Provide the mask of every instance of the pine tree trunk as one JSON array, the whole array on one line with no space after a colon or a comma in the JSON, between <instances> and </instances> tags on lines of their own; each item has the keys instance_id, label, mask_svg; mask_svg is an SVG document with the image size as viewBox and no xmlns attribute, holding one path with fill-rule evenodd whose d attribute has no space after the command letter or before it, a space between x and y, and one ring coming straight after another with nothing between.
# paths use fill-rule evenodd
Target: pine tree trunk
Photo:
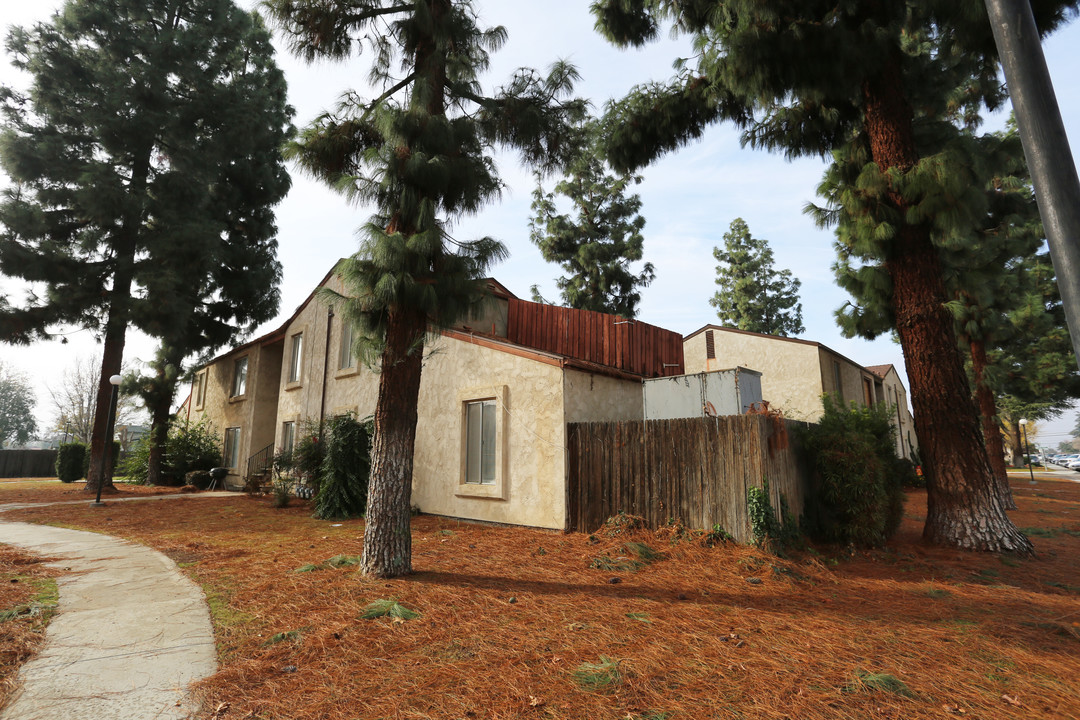
<instances>
[{"instance_id":1,"label":"pine tree trunk","mask_svg":"<svg viewBox=\"0 0 1080 720\"><path fill-rule=\"evenodd\" d=\"M151 485L160 485L165 484L162 474L163 458L167 439L171 405L173 397L171 392L167 392L159 387L159 391L152 411L150 451L148 456L147 483ZM165 371L162 367L157 374L158 383L165 383Z\"/></svg>"},{"instance_id":2,"label":"pine tree trunk","mask_svg":"<svg viewBox=\"0 0 1080 720\"><path fill-rule=\"evenodd\" d=\"M1031 543L1010 521L996 494L993 475L976 419L976 412L956 342L952 318L945 306L947 297L939 257L926 225L899 224L886 267L893 283L893 307L909 378L915 425L927 478L928 508L923 537L926 542L966 549L1034 554ZM875 76L864 82L865 126L873 158L881 170L894 169L910 172L919 160L913 133L913 114L904 94L900 61L896 56ZM905 216L908 202L897 191L889 198L901 219Z\"/></svg>"},{"instance_id":3,"label":"pine tree trunk","mask_svg":"<svg viewBox=\"0 0 1080 720\"><path fill-rule=\"evenodd\" d=\"M116 492L112 482L111 467L106 468L104 454L107 441L111 445L113 437L113 420L111 410L112 386L108 378L121 372L128 320L127 308L131 298L131 286L133 282L137 232L142 220L142 211L130 211L125 218L116 247L116 265L109 294L109 309L102 354L102 361L91 440L91 458L85 492L97 493L99 485L103 493ZM127 192L134 197L143 198L150 167L150 148L139 156L132 169L132 177ZM114 464L117 459L113 457L110 464ZM134 205L141 208L141 202Z\"/></svg>"},{"instance_id":4,"label":"pine tree trunk","mask_svg":"<svg viewBox=\"0 0 1080 720\"><path fill-rule=\"evenodd\" d=\"M984 373L987 363L985 343L981 341L971 340L969 344L971 352L977 398L982 424L983 435L999 498L1004 508L1008 510L1017 509L1009 484L1004 457L1004 449L996 419L996 405L993 393L984 381Z\"/></svg>"},{"instance_id":5,"label":"pine tree trunk","mask_svg":"<svg viewBox=\"0 0 1080 720\"><path fill-rule=\"evenodd\" d=\"M103 346L101 369L97 394L96 408L91 436L91 460L84 491L96 494L100 485L102 494L116 493L112 478L111 468L115 463L116 458L112 456L112 446L114 419L111 415L113 385L109 382L109 378L120 373L126 337L126 323L114 319L114 311L111 309ZM109 443L110 467L105 466L106 443ZM131 276L128 275L126 287L130 293Z\"/></svg>"},{"instance_id":6,"label":"pine tree trunk","mask_svg":"<svg viewBox=\"0 0 1080 720\"><path fill-rule=\"evenodd\" d=\"M385 347L382 354L374 428L363 553L360 568L363 574L378 577L394 577L411 572L411 489L419 391L422 370L423 338L427 323L422 315L405 311L391 311L389 318Z\"/></svg>"}]
</instances>

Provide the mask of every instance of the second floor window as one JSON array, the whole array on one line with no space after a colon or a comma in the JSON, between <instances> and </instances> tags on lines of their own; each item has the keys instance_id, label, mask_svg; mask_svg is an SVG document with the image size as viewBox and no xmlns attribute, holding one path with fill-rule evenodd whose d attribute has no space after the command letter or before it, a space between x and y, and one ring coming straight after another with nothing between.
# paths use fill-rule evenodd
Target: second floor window
<instances>
[{"instance_id":1,"label":"second floor window","mask_svg":"<svg viewBox=\"0 0 1080 720\"><path fill-rule=\"evenodd\" d=\"M347 320L342 319L342 330L341 343L339 355L339 369L350 369L355 367L356 363L353 351L353 327Z\"/></svg>"},{"instance_id":2,"label":"second floor window","mask_svg":"<svg viewBox=\"0 0 1080 720\"><path fill-rule=\"evenodd\" d=\"M196 374L196 407L203 407L205 400L205 394L207 382L208 371L204 371Z\"/></svg>"},{"instance_id":3,"label":"second floor window","mask_svg":"<svg viewBox=\"0 0 1080 720\"><path fill-rule=\"evenodd\" d=\"M233 397L244 395L246 392L246 385L248 366L248 358L244 357L235 361L234 368L234 374L232 392Z\"/></svg>"},{"instance_id":4,"label":"second floor window","mask_svg":"<svg viewBox=\"0 0 1080 720\"><path fill-rule=\"evenodd\" d=\"M301 377L301 368L303 349L303 335L300 333L292 336L290 359L287 382L298 382Z\"/></svg>"}]
</instances>

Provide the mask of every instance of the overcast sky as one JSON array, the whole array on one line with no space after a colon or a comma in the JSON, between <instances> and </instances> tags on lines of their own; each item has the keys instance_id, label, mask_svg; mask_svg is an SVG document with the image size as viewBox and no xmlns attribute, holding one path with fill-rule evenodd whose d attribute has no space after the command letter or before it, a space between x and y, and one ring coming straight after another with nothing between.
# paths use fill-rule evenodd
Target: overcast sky
<instances>
[{"instance_id":1,"label":"overcast sky","mask_svg":"<svg viewBox=\"0 0 1080 720\"><path fill-rule=\"evenodd\" d=\"M834 284L832 234L816 228L802 208L816 200L815 191L825 166L819 159L789 162L774 154L741 149L734 129L715 125L702 140L648 167L637 190L644 200L646 259L655 265L656 281L643 291L639 318L685 335L717 319L708 301L716 289L713 252L733 218L743 217L754 236L769 240L778 269L789 269L800 279L806 339L821 342L862 365L895 364L906 382L901 349L886 337L873 342L843 339L832 315L849 298ZM554 59L566 59L577 66L583 77L577 91L600 109L608 99L620 97L635 83L669 78L673 59L689 51L685 43L665 41L642 51L619 51L595 33L586 0L551 0L541 3L479 1L475 3L484 24L504 24L510 36L504 48L493 56L486 86L490 89L505 82L516 67L546 68ZM292 191L278 208L279 256L284 268L280 317L259 330L264 333L280 324L307 296L336 260L356 251L355 229L370 216L370 208L352 206L324 187L294 171ZM513 156L499 156L500 170L507 187L504 197L477 216L460 221L451 231L458 239L489 235L504 241L511 255L491 273L517 296L528 299L530 286L538 283L544 297L555 298L558 267L545 263L527 237L532 175L518 167ZM277 43L298 125L303 126L350 88L364 88L366 63L303 65ZM0 360L33 376L38 390L38 415L42 424L52 418L46 386L55 386L76 355L94 353L97 346L88 332L70 334L68 343L49 342L22 349L0 344ZM1045 52L1075 157L1080 149L1080 86L1074 76L1080 65L1080 23L1074 23L1046 41ZM45 20L61 4L60 0L0 1L2 26ZM1055 447L1075 424L1076 411L1068 411L1058 421L1044 424L1039 435L1041 442ZM147 360L153 356L154 344L130 332L125 358ZM22 86L27 82L10 67L6 55L0 63L0 84ZM0 276L0 294L10 293L13 284ZM999 117L988 122L987 129L997 129L1004 121ZM242 0L241 5L254 8L252 0Z\"/></svg>"}]
</instances>

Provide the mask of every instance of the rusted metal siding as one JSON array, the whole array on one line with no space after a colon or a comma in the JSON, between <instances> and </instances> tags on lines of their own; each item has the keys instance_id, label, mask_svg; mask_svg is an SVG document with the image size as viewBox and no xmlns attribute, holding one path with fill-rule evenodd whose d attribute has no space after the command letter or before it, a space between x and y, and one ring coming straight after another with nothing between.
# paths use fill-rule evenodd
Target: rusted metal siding
<instances>
[{"instance_id":1,"label":"rusted metal siding","mask_svg":"<svg viewBox=\"0 0 1080 720\"><path fill-rule=\"evenodd\" d=\"M646 377L659 377L683 374L683 342L680 334L638 321L598 312L553 306L510 298L507 339L513 343L560 355L615 368Z\"/></svg>"}]
</instances>

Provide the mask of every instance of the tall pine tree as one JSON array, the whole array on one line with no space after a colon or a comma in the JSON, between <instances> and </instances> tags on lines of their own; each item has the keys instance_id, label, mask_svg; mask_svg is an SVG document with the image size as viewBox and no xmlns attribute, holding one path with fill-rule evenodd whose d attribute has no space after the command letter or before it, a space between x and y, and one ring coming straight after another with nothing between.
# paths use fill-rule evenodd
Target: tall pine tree
<instances>
[{"instance_id":1,"label":"tall pine tree","mask_svg":"<svg viewBox=\"0 0 1080 720\"><path fill-rule=\"evenodd\" d=\"M630 173L617 175L611 172L597 150L597 125L594 121L587 124L582 134L581 148L567 169L565 177L554 186L553 192L545 192L540 176L533 194L530 239L539 247L544 260L560 264L566 275L556 280L563 303L569 307L613 314L628 318L636 317L640 298L640 288L646 287L656 278L652 263L645 263L638 272L630 264L642 261L645 219L640 213L642 203L639 194L626 195L629 187L641 182L640 176ZM559 213L558 202L565 197L571 204L571 213ZM538 295L534 286L534 299Z\"/></svg>"},{"instance_id":2,"label":"tall pine tree","mask_svg":"<svg viewBox=\"0 0 1080 720\"><path fill-rule=\"evenodd\" d=\"M601 0L594 5L599 27L613 42L632 46L655 38L664 19L694 39L698 55L670 84L641 87L609 111L610 158L617 168L634 168L701 135L710 123L728 119L743 128L744 141L756 147L781 150L789 156L825 155L858 139L865 151L865 165L853 192L871 195L872 210L850 218L865 242L878 244L890 289L889 298L908 371L916 428L928 478L928 511L923 537L932 543L975 549L1031 553L1031 544L1010 522L998 498L953 328L941 261L931 236L934 227L954 220L952 175L939 156L923 156L917 136L916 103L919 96L940 88L941 78L955 79L953 66L965 65L965 76L978 78L977 92L992 87L997 70L993 42L984 8L978 4L924 0L913 3L847 3L736 0L676 2L669 0ZM1075 3L1062 1L1037 8L1044 30L1052 28ZM995 104L1001 99L987 90L965 101L967 108L981 100Z\"/></svg>"},{"instance_id":3,"label":"tall pine tree","mask_svg":"<svg viewBox=\"0 0 1080 720\"><path fill-rule=\"evenodd\" d=\"M111 388L107 377L120 372L127 328L133 324L176 345L174 334L223 336L193 320L199 313L221 320L265 316L276 301L277 267L271 209L289 188L279 148L288 134L290 117L283 75L274 65L269 37L257 16L239 9L229 0L70 0L51 22L13 30L8 44L16 66L30 74L33 83L27 95L4 89L6 123L0 143L0 160L14 183L0 204L3 241L0 245L0 273L32 282L32 293L21 306L8 305L0 315L0 340L25 343L63 326L87 327L103 338L103 349L87 491L95 491L104 478L103 453ZM255 309L228 307L239 295L227 296L221 286L259 283ZM256 252L236 251L237 241L257 247Z\"/></svg>"},{"instance_id":4,"label":"tall pine tree","mask_svg":"<svg viewBox=\"0 0 1080 720\"><path fill-rule=\"evenodd\" d=\"M721 287L710 300L723 324L740 329L772 335L787 336L803 333L802 308L798 293L801 283L787 270L775 271L773 264L773 253L766 240L752 237L746 222L736 217L723 237L725 244L723 249L714 248L713 255L718 262L716 284Z\"/></svg>"},{"instance_id":5,"label":"tall pine tree","mask_svg":"<svg viewBox=\"0 0 1080 720\"><path fill-rule=\"evenodd\" d=\"M345 95L336 111L319 117L292 148L292 155L304 169L352 199L371 202L378 210L364 228L360 251L346 263L341 272L351 297L332 298L337 309L360 326L357 335L366 338L367 360L377 358L380 371L361 571L372 576L397 576L411 571L410 500L418 400L424 342L428 328L451 324L482 296L481 278L488 265L506 252L500 242L490 238L462 242L451 237L448 224L496 199L501 188L490 149L494 144L517 148L526 163L547 167L553 160L566 161L568 124L582 120L584 104L566 99L577 73L569 66L557 63L547 77L522 69L495 95L484 95L477 78L488 66L488 53L503 45L506 35L502 28L482 29L469 0L420 0L405 4L382 0L268 0L267 5L297 53L309 60L347 58L368 42L373 53L369 79L383 91L368 100L355 91Z\"/></svg>"}]
</instances>

